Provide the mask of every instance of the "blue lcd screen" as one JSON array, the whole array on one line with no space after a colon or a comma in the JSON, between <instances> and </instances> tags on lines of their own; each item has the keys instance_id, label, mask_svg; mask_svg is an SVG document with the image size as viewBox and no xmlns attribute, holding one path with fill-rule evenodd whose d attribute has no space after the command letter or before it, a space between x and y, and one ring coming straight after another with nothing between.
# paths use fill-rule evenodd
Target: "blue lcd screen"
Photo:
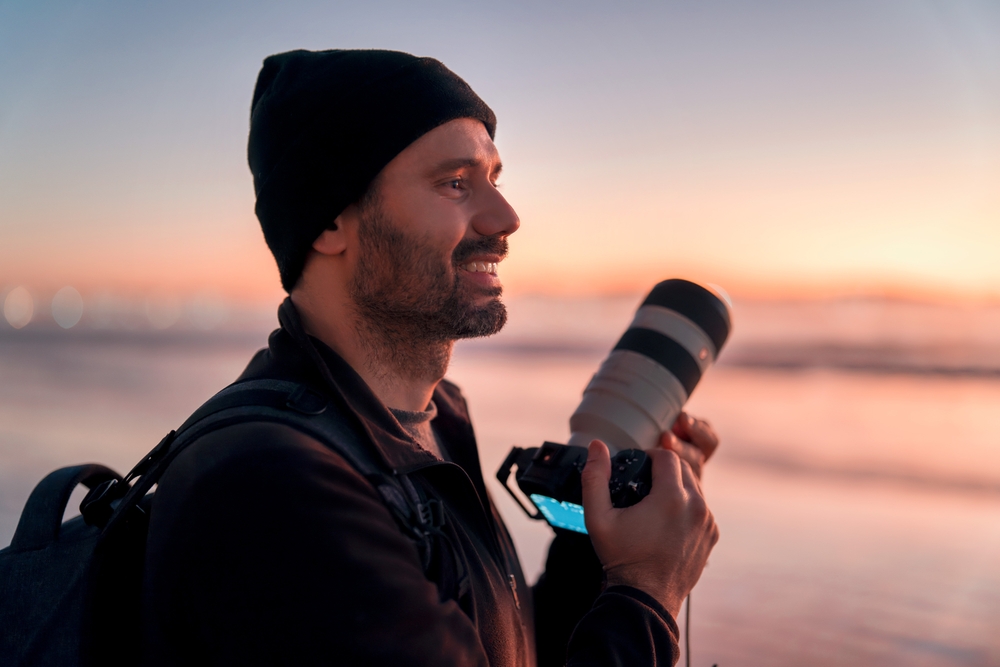
<instances>
[{"instance_id":1,"label":"blue lcd screen","mask_svg":"<svg viewBox=\"0 0 1000 667\"><path fill-rule=\"evenodd\" d=\"M572 503L560 501L538 494L531 494L530 499L540 511L549 524L555 527L587 534L584 519L584 510L582 506Z\"/></svg>"}]
</instances>

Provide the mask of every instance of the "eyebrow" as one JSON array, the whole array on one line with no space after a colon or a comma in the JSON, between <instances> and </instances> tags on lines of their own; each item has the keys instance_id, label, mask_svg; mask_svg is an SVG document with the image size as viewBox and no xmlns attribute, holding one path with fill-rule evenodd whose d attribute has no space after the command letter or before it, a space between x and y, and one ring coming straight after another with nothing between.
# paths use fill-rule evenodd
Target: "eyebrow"
<instances>
[{"instance_id":1,"label":"eyebrow","mask_svg":"<svg viewBox=\"0 0 1000 667\"><path fill-rule=\"evenodd\" d=\"M456 158L443 161L437 164L429 170L429 173L435 175L444 172L454 171L465 168L480 168L484 166L482 159L469 157L471 158ZM494 168L491 173L491 176L499 176L503 167L498 159Z\"/></svg>"}]
</instances>

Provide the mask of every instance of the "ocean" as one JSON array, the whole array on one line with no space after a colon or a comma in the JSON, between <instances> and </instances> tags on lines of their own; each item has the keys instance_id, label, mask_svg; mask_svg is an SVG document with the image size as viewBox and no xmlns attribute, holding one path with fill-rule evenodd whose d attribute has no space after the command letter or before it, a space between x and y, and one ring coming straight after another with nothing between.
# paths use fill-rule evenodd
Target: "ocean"
<instances>
[{"instance_id":1,"label":"ocean","mask_svg":"<svg viewBox=\"0 0 1000 667\"><path fill-rule=\"evenodd\" d=\"M702 483L722 536L691 599L691 664L700 666L807 665L1000 666L1000 321L1000 306L952 305L860 298L825 301L736 301L732 340L689 401L689 411L712 422L723 442ZM0 544L8 544L27 494L44 473L63 465L94 461L125 471L204 400L237 376L275 322L269 313L207 331L86 326L87 320L67 332L55 327L0 328ZM517 297L509 300L510 325L494 338L458 343L449 376L465 390L478 434L485 476L513 535L529 578L538 577L551 531L543 524L528 520L494 480L494 472L512 445L530 446L568 438L568 420L588 379L628 323L640 295L600 298Z\"/></svg>"}]
</instances>

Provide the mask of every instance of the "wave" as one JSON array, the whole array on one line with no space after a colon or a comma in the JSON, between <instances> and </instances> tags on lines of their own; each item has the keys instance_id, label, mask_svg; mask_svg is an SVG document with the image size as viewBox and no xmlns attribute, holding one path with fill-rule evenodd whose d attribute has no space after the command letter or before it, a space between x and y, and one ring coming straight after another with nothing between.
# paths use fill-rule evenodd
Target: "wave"
<instances>
[{"instance_id":1,"label":"wave","mask_svg":"<svg viewBox=\"0 0 1000 667\"><path fill-rule=\"evenodd\" d=\"M266 345L269 328L233 328L211 331L189 330L141 330L131 331L119 329L64 330L55 328L38 328L30 330L20 330L0 329L0 343L9 349L14 346L36 349L78 347L109 348L187 348L210 349L224 347L254 345L261 347Z\"/></svg>"},{"instance_id":2,"label":"wave","mask_svg":"<svg viewBox=\"0 0 1000 667\"><path fill-rule=\"evenodd\" d=\"M1000 379L1000 349L984 347L976 348L961 345L927 347L923 346L849 345L821 344L817 345L773 345L743 346L724 353L720 359L720 365L783 371L796 371L822 369L875 374L895 374Z\"/></svg>"},{"instance_id":3,"label":"wave","mask_svg":"<svg viewBox=\"0 0 1000 667\"><path fill-rule=\"evenodd\" d=\"M721 454L719 463L757 468L785 475L801 476L855 483L888 483L907 486L924 491L932 491L983 494L1000 497L1000 479L992 479L944 475L937 473L867 465L816 463L793 458L780 453L763 450L739 451L731 448Z\"/></svg>"},{"instance_id":4,"label":"wave","mask_svg":"<svg viewBox=\"0 0 1000 667\"><path fill-rule=\"evenodd\" d=\"M776 345L738 346L724 351L718 362L720 366L790 372L822 369L856 373L1000 379L1000 349L972 349L964 346L926 347L843 345ZM514 341L463 341L457 348L458 354L591 359L596 363L607 354L611 346L603 342L530 340Z\"/></svg>"},{"instance_id":5,"label":"wave","mask_svg":"<svg viewBox=\"0 0 1000 667\"><path fill-rule=\"evenodd\" d=\"M719 366L785 372L823 370L884 375L905 375L968 378L1000 380L1000 346L972 345L967 344L927 345L802 342L773 342L746 344L737 340L720 355ZM31 331L0 330L0 344L25 346L40 351L46 348L68 346L135 348L189 348L212 349L225 348L256 349L266 344L268 328L258 326L210 331L143 331L97 330L69 331L42 329ZM461 341L455 349L458 355L493 355L530 358L567 358L590 361L596 366L613 346L613 341L603 339L510 337L501 335L495 338Z\"/></svg>"}]
</instances>

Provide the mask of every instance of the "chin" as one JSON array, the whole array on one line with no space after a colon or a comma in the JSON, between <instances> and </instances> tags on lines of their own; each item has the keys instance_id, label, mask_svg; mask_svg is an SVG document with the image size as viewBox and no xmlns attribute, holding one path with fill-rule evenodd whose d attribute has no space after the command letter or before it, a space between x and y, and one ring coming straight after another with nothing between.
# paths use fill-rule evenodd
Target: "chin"
<instances>
[{"instance_id":1,"label":"chin","mask_svg":"<svg viewBox=\"0 0 1000 667\"><path fill-rule=\"evenodd\" d=\"M496 297L495 297L484 305L471 307L467 311L461 322L454 330L456 339L487 337L498 333L503 327L507 320L507 313L505 305Z\"/></svg>"}]
</instances>

